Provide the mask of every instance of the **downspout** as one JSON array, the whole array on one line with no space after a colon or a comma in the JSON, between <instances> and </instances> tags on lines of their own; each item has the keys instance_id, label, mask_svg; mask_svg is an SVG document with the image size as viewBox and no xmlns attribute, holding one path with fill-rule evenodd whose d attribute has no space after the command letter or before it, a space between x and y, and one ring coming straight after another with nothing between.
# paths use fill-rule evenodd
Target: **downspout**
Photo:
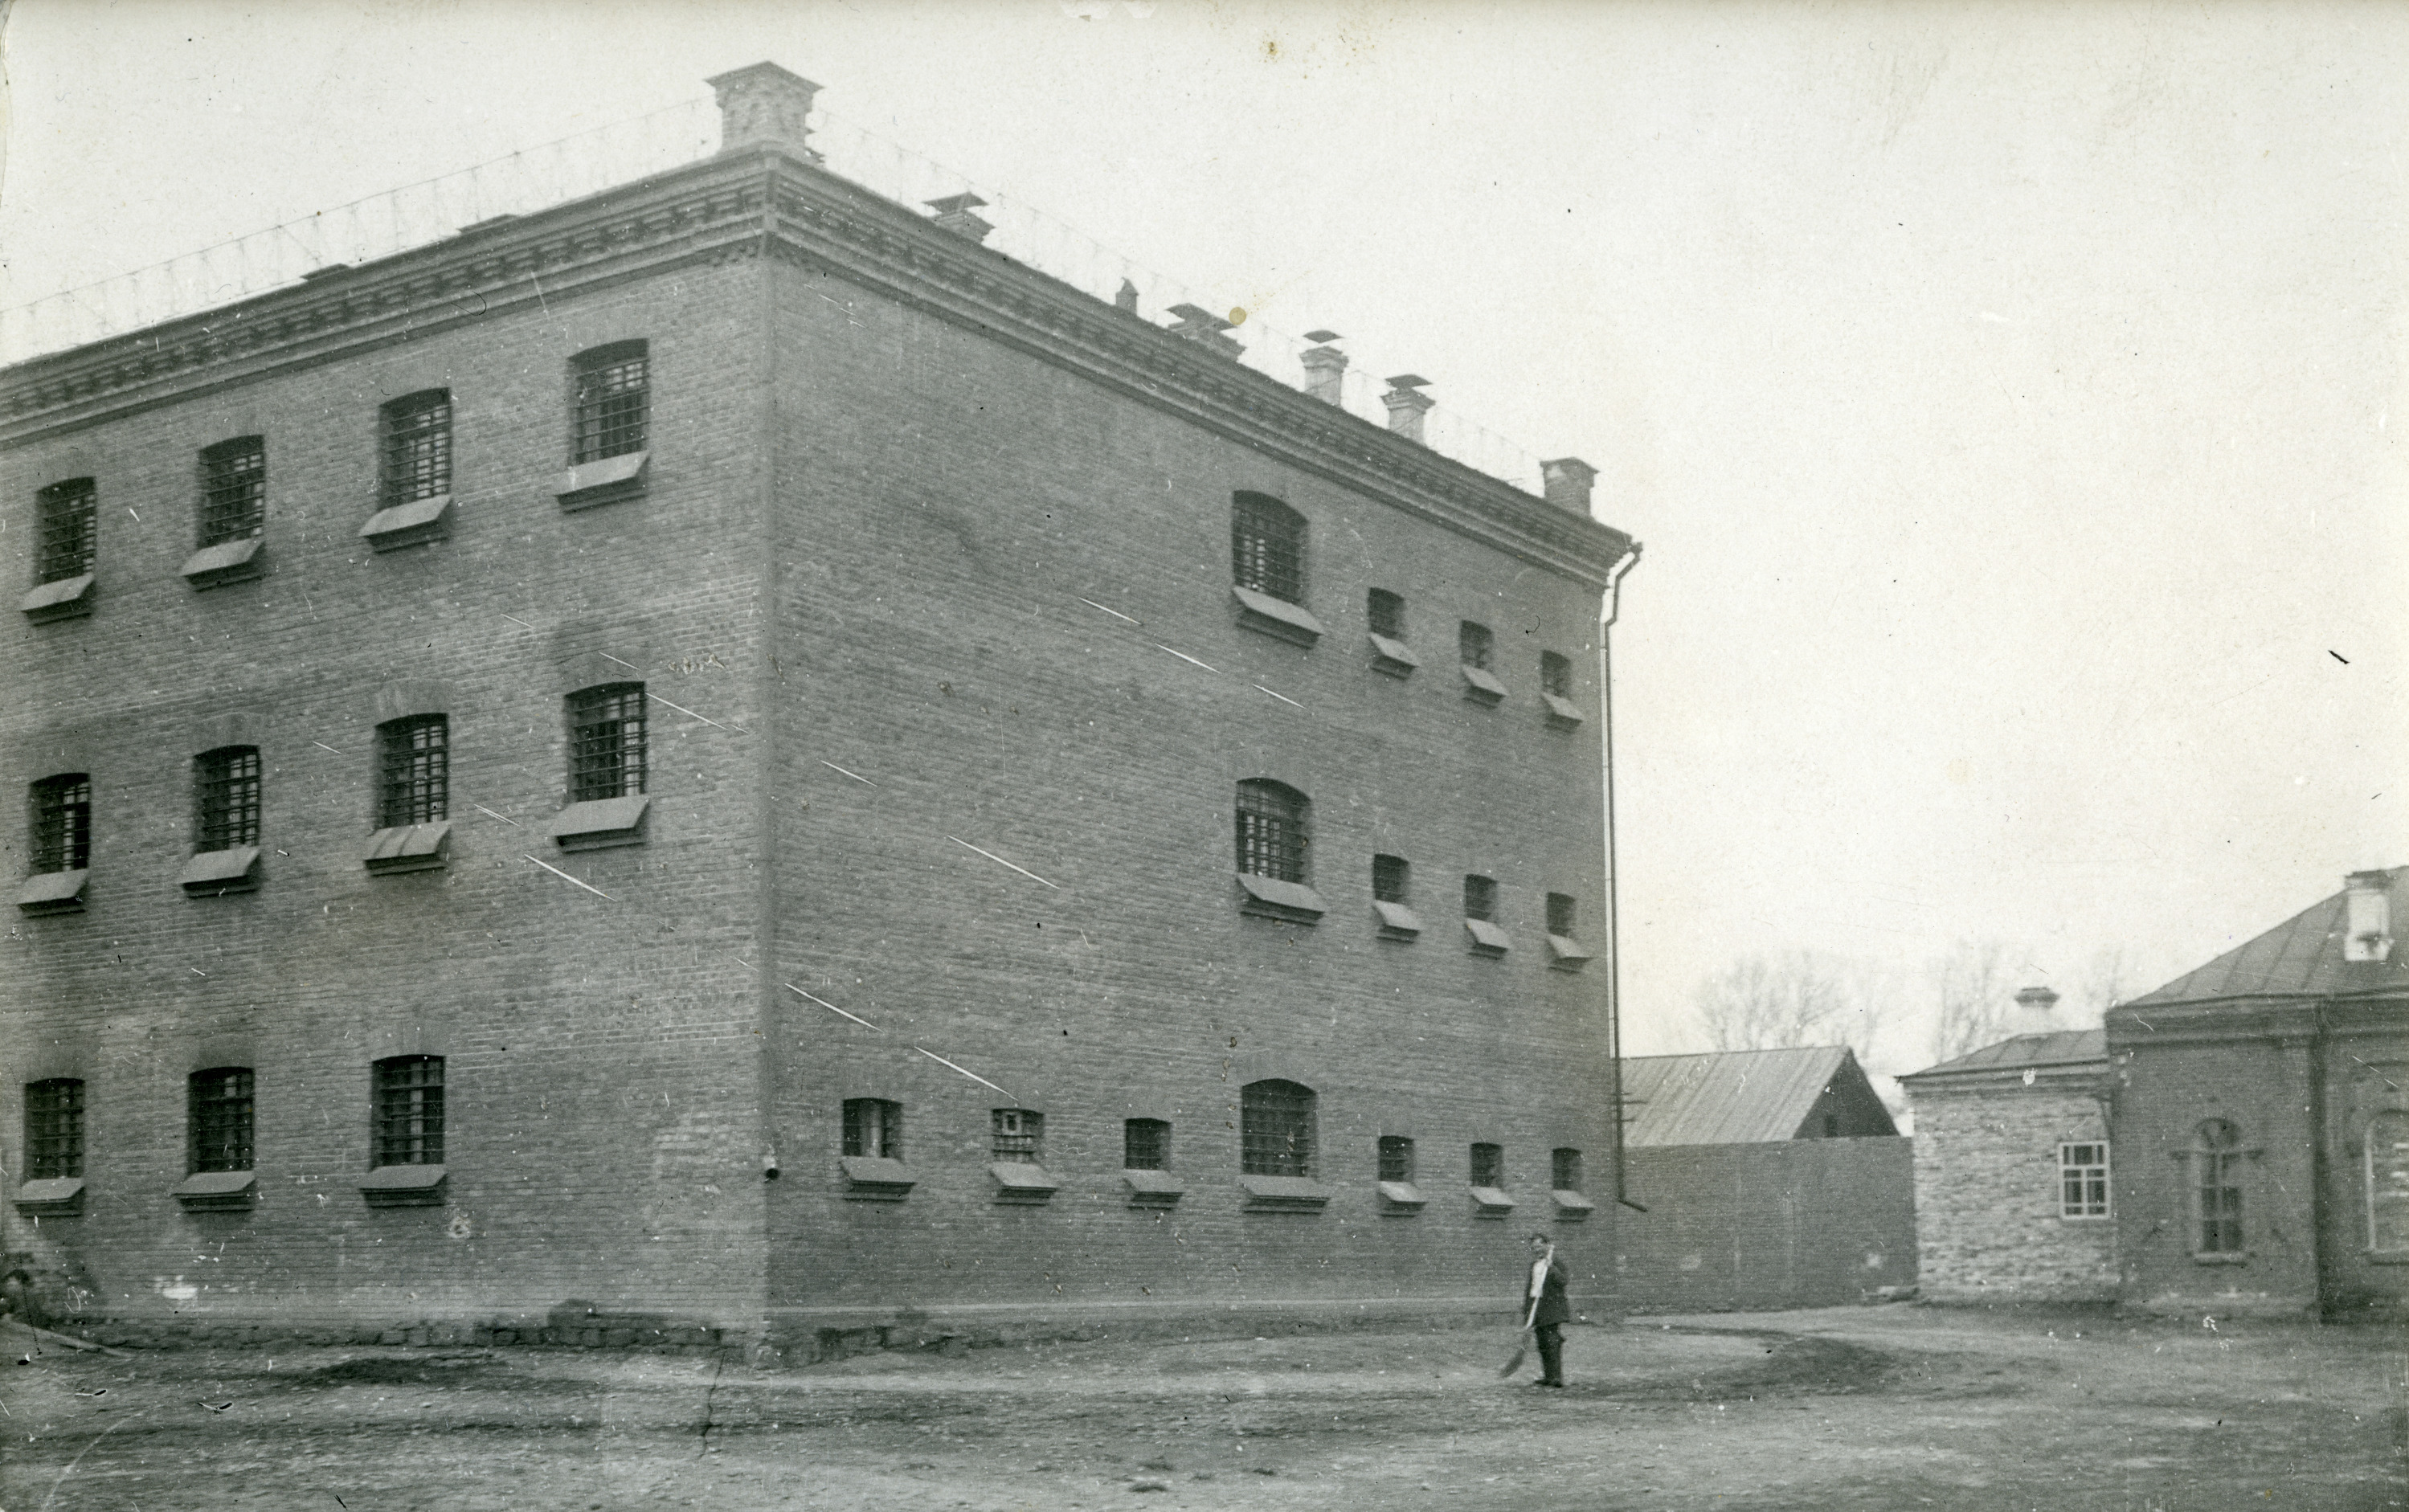
<instances>
[{"instance_id":1,"label":"downspout","mask_svg":"<svg viewBox=\"0 0 2409 1512\"><path fill-rule=\"evenodd\" d=\"M1598 641L1602 751L1604 773L1604 838L1607 876L1607 1031L1609 1058L1609 1097L1612 1124L1612 1171L1615 1201L1621 1205L1643 1213L1649 1209L1627 1196L1624 1137L1625 1125L1620 1035L1619 871L1616 858L1611 650L1610 632L1618 618L1621 582L1640 556L1641 545L1635 540L1614 568L1601 601Z\"/></svg>"}]
</instances>

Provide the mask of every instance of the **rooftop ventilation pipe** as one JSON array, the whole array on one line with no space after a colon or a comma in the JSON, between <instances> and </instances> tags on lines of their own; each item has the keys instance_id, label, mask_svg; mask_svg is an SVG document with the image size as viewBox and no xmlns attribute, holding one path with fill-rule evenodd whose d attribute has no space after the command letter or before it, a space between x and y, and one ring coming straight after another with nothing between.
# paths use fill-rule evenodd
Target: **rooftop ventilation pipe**
<instances>
[{"instance_id":1,"label":"rooftop ventilation pipe","mask_svg":"<svg viewBox=\"0 0 2409 1512\"><path fill-rule=\"evenodd\" d=\"M1306 375L1305 391L1309 396L1335 405L1343 403L1343 380L1349 359L1332 343L1341 339L1338 333L1325 329L1305 333L1306 339L1319 343L1301 353L1300 360Z\"/></svg>"},{"instance_id":2,"label":"rooftop ventilation pipe","mask_svg":"<svg viewBox=\"0 0 2409 1512\"><path fill-rule=\"evenodd\" d=\"M2346 877L2344 918L2344 960L2351 962L2379 962L2388 959L2393 943L2389 905L2390 873L2385 871L2353 872Z\"/></svg>"}]
</instances>

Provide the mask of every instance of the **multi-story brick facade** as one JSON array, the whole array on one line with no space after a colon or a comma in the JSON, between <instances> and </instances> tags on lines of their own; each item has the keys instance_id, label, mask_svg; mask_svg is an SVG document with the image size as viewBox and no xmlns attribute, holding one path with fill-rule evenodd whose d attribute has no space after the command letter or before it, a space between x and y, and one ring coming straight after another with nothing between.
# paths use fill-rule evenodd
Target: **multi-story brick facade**
<instances>
[{"instance_id":1,"label":"multi-story brick facade","mask_svg":"<svg viewBox=\"0 0 2409 1512\"><path fill-rule=\"evenodd\" d=\"M614 191L0 374L0 491L27 598L2 635L20 695L0 711L0 751L27 807L7 842L24 879L4 970L11 1265L66 1316L143 1326L560 1330L599 1312L788 1341L855 1329L1475 1310L1511 1289L1520 1232L1561 1220L1590 1307L1610 1305L1611 1204L1580 1195L1612 1159L1598 641L1601 598L1633 548L1588 516L1585 466L1551 464L1549 498L1524 494L1018 265L817 167L796 136L810 87L767 65L723 79L731 130L719 156Z\"/></svg>"}]
</instances>

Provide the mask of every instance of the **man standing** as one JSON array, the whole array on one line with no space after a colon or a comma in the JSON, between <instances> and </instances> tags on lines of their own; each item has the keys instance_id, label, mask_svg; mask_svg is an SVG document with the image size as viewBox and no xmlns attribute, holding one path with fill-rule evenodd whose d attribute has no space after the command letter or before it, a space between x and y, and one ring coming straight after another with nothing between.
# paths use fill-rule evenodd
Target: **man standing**
<instances>
[{"instance_id":1,"label":"man standing","mask_svg":"<svg viewBox=\"0 0 2409 1512\"><path fill-rule=\"evenodd\" d=\"M1553 1243L1546 1234L1533 1234L1529 1242L1534 1260L1530 1268L1523 1302L1529 1325L1535 1332L1544 1375L1536 1386L1561 1389L1565 1384L1562 1375L1562 1325L1571 1318L1566 1291L1569 1274L1556 1258Z\"/></svg>"}]
</instances>

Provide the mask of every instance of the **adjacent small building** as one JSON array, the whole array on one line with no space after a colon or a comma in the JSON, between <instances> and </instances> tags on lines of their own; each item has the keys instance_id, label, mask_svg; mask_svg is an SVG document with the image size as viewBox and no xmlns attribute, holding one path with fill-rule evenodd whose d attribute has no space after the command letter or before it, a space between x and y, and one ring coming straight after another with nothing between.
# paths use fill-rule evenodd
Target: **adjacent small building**
<instances>
[{"instance_id":1,"label":"adjacent small building","mask_svg":"<svg viewBox=\"0 0 2409 1512\"><path fill-rule=\"evenodd\" d=\"M2409 971L2391 923L2391 899L2409 868L2352 873L2344 889L2176 980L2109 1011L2102 1030L2022 1035L1901 1079L1916 1107L1915 1178L1924 1296L1955 1301L2112 1300L2155 1311L2313 1313L2331 1318L2399 1316L2409 1297Z\"/></svg>"},{"instance_id":2,"label":"adjacent small building","mask_svg":"<svg viewBox=\"0 0 2409 1512\"><path fill-rule=\"evenodd\" d=\"M1623 1063L1627 1196L1647 1211L1623 1213L1618 1231L1617 1270L1624 1307L1637 1312L1829 1305L1904 1293L1916 1279L1915 1214L1910 1148L1849 1048L1824 1046L1632 1058Z\"/></svg>"},{"instance_id":3,"label":"adjacent small building","mask_svg":"<svg viewBox=\"0 0 2409 1512\"><path fill-rule=\"evenodd\" d=\"M1920 1296L1944 1302L2113 1300L2117 1294L2116 1237L2112 1209L2109 1117L2112 1080L2102 1031L2088 1029L2021 1034L1901 1079L1915 1111L1913 1178L1918 1226Z\"/></svg>"}]
</instances>

